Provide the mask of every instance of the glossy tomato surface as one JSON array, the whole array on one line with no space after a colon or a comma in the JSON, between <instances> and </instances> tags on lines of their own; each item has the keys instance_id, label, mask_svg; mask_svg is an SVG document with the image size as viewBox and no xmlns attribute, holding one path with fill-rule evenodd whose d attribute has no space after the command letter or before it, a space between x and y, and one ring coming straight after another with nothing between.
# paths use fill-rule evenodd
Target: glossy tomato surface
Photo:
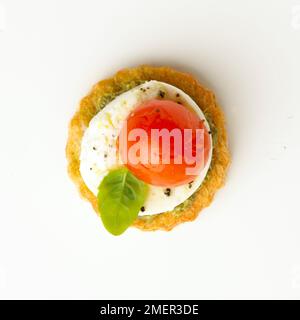
<instances>
[{"instance_id":1,"label":"glossy tomato surface","mask_svg":"<svg viewBox=\"0 0 300 320\"><path fill-rule=\"evenodd\" d=\"M210 148L210 143L209 134L206 129L203 122L195 112L187 107L170 100L157 100L155 99L147 102L137 107L129 116L121 131L118 142L118 146L122 160L131 172L140 179L150 184L160 186L176 186L188 183L194 180L197 175L207 162ZM196 136L197 128L200 135L201 138L197 140ZM192 172L188 172L187 168L194 168Z\"/></svg>"}]
</instances>

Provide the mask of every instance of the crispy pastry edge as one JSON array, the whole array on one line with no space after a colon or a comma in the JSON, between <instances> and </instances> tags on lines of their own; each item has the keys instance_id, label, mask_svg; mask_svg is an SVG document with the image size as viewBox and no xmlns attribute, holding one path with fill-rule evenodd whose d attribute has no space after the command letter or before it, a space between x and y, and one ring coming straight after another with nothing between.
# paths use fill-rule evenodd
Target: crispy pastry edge
<instances>
[{"instance_id":1,"label":"crispy pastry edge","mask_svg":"<svg viewBox=\"0 0 300 320\"><path fill-rule=\"evenodd\" d=\"M194 220L203 208L207 207L212 201L216 191L224 185L227 171L230 163L230 156L228 147L224 116L222 111L216 101L214 93L202 86L192 75L175 70L169 67L155 67L147 65L144 65L133 68L122 69L111 78L103 80L94 85L89 94L81 100L79 108L71 120L69 126L69 130L66 151L69 175L77 187L82 197L90 202L99 216L97 198L86 186L81 176L79 168L80 164L80 149L82 136L90 121L99 111L99 101L105 101L106 97L122 92L122 88L127 88L142 81L155 80L166 82L181 89L193 98L208 118L217 131L217 136L213 151L213 158L209 172L207 177L199 188L185 206L166 212L159 214L139 217L134 221L133 226L145 231L163 230L168 231L181 223Z\"/></svg>"}]
</instances>

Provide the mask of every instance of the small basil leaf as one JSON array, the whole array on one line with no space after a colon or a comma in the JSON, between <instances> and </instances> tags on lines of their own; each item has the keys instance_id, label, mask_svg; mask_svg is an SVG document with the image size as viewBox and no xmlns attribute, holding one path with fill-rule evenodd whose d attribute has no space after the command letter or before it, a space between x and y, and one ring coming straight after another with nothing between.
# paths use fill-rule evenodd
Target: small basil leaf
<instances>
[{"instance_id":1,"label":"small basil leaf","mask_svg":"<svg viewBox=\"0 0 300 320\"><path fill-rule=\"evenodd\" d=\"M140 209L144 203L148 189L148 185L138 179L126 168L122 166L122 168L117 169L110 172L106 175L99 186L97 200L98 198L98 206L102 221L107 230L114 235L120 235L131 225L138 215Z\"/></svg>"}]
</instances>

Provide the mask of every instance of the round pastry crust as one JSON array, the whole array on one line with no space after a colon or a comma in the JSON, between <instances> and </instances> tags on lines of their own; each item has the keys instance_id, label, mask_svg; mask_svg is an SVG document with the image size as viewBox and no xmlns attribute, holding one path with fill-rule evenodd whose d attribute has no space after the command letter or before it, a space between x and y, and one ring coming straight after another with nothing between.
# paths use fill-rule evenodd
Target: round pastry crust
<instances>
[{"instance_id":1,"label":"round pastry crust","mask_svg":"<svg viewBox=\"0 0 300 320\"><path fill-rule=\"evenodd\" d=\"M145 231L164 230L169 231L177 225L187 221L193 221L198 215L202 209L206 207L211 203L216 192L225 182L226 174L230 161L225 124L223 113L216 101L214 94L198 82L192 75L175 70L169 67L156 67L145 65L134 68L122 69L111 78L103 80L94 85L90 93L81 100L79 108L71 120L69 127L69 132L66 149L66 155L68 163L68 172L71 178L77 186L82 197L90 202L99 216L97 197L88 189L83 180L80 173L80 153L82 136L90 121L101 109L101 102L105 101L109 97L115 95L144 81L155 80L168 83L179 88L189 95L198 105L205 114L216 135L214 139L212 162L207 176L199 188L186 203L171 211L149 216L140 216L134 221L133 226Z\"/></svg>"}]
</instances>

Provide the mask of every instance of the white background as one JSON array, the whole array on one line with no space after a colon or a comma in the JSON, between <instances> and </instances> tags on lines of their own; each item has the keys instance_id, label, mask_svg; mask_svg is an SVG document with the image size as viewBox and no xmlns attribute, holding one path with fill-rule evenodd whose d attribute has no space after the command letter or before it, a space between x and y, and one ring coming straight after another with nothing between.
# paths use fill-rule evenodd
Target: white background
<instances>
[{"instance_id":1,"label":"white background","mask_svg":"<svg viewBox=\"0 0 300 320\"><path fill-rule=\"evenodd\" d=\"M161 298L300 298L300 142L300 93L299 89L300 61L300 1L226 1L158 0L32 1L2 0L0 6L2 14L0 39L0 298L100 298L156 299ZM132 228L118 238L107 233L89 204L82 200L66 173L65 147L68 123L80 100L98 80L108 77L120 68L134 66L143 63L171 66L192 73L214 91L226 114L232 157L232 162L226 186L217 195L212 205L204 211L195 222L181 225L169 233L163 232L144 233Z\"/></svg>"}]
</instances>

